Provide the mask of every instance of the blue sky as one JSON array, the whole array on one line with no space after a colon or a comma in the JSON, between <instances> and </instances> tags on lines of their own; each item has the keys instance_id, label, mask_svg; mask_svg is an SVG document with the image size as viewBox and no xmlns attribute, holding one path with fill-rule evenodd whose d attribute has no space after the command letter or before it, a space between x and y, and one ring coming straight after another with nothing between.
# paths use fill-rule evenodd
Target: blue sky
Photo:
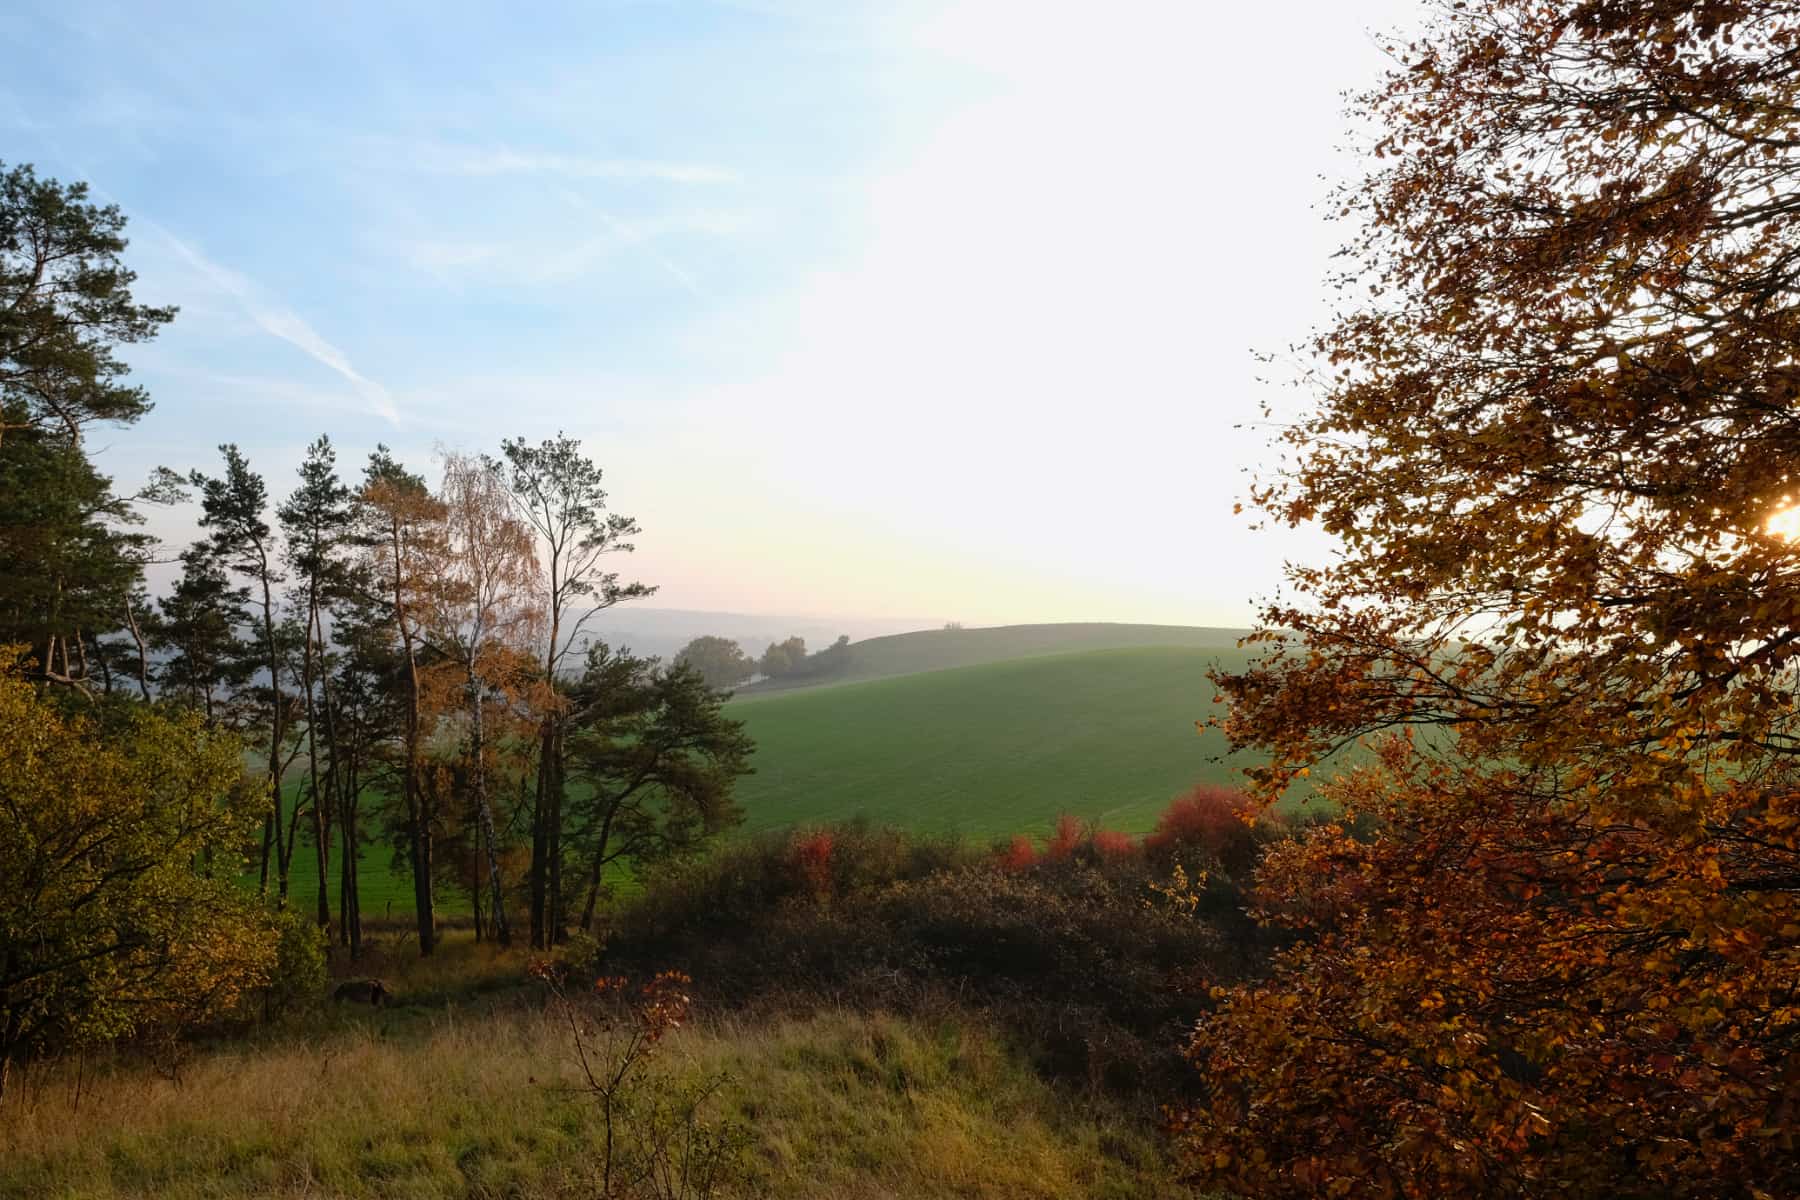
<instances>
[{"instance_id":1,"label":"blue sky","mask_svg":"<svg viewBox=\"0 0 1800 1200\"><path fill-rule=\"evenodd\" d=\"M159 406L138 428L100 435L106 465L127 485L153 465L208 466L217 441L238 441L283 493L306 440L329 430L351 468L380 440L429 472L432 448L493 449L504 436L580 435L608 472L616 504L646 525L635 567L668 606L995 621L1089 619L1241 622L1277 579L1282 555L1318 552L1314 540L1254 536L1230 509L1265 447L1267 430L1234 431L1264 396L1250 351L1285 347L1323 314L1320 282L1335 235L1314 212L1345 136L1336 93L1372 79L1381 62L1362 31L1406 17L1407 4L1242 6L1131 0L1104 6L992 2L790 3L151 5L27 2L7 20L17 44L0 87L0 158L89 183L130 215L140 297L182 306L175 325L129 358ZM187 513L169 513L157 529L184 541Z\"/></svg>"}]
</instances>

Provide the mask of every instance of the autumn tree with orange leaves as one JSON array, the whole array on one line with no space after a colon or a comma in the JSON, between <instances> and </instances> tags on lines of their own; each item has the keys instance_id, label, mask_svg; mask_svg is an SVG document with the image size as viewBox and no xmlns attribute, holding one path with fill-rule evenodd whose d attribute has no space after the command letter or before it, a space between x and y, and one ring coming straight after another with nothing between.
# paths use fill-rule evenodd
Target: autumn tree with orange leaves
<instances>
[{"instance_id":1,"label":"autumn tree with orange leaves","mask_svg":"<svg viewBox=\"0 0 1800 1200\"><path fill-rule=\"evenodd\" d=\"M531 529L516 517L497 460L445 451L443 480L439 495L443 520L443 554L422 566L426 583L419 617L429 640L444 660L439 675L452 682L464 708L471 808L485 852L495 936L503 946L511 941L492 784L493 725L496 715L539 706L534 662L543 634L543 610L539 597L539 569Z\"/></svg>"},{"instance_id":2,"label":"autumn tree with orange leaves","mask_svg":"<svg viewBox=\"0 0 1800 1200\"><path fill-rule=\"evenodd\" d=\"M1258 781L1265 798L1348 742L1374 749L1324 786L1347 817L1270 853L1260 874L1262 912L1298 934L1263 983L1220 990L1190 1049L1205 1095L1175 1120L1199 1183L1245 1197L1384 1196L1782 1197L1800 1195L1800 553L1777 517L1800 481L1800 5L1743 0L1435 3L1425 34L1392 48L1395 68L1355 106L1374 134L1369 172L1339 197L1352 233L1337 319L1313 341L1315 405L1283 431L1291 465L1259 483L1253 501L1275 521L1319 524L1345 547L1331 566L1294 570L1297 598L1266 609L1257 661L1222 683L1233 741L1269 754Z\"/></svg>"}]
</instances>

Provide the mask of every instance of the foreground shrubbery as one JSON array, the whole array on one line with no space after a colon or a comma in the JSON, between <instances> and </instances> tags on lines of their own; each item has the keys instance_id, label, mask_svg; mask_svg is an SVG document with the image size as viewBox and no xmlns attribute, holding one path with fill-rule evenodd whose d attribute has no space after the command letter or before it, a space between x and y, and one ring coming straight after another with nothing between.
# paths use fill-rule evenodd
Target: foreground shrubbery
<instances>
[{"instance_id":1,"label":"foreground shrubbery","mask_svg":"<svg viewBox=\"0 0 1800 1200\"><path fill-rule=\"evenodd\" d=\"M1146 1086L1157 1101L1188 1082L1178 1051L1214 980L1241 977L1265 953L1264 937L1242 914L1241 880L1203 842L1165 839L1152 854L1122 835L1084 829L1064 818L1041 849L1018 841L993 848L857 826L764 835L650 878L643 893L616 912L605 934L606 969L646 971L674 966L703 981L708 998L723 1005L846 1003L907 1009L951 996L980 1005L1003 1020L1043 1068L1059 1076L1121 1088ZM1184 904L1165 895L1170 864L1181 852L1205 871L1203 885Z\"/></svg>"},{"instance_id":2,"label":"foreground shrubbery","mask_svg":"<svg viewBox=\"0 0 1800 1200\"><path fill-rule=\"evenodd\" d=\"M241 788L241 749L235 738L205 730L197 717L171 716L150 708L60 704L16 677L0 672L0 948L0 1097L13 1061L126 1037L172 1045L186 1031L248 1015L273 998L268 986L285 968L302 990L315 993L320 977L316 932L277 917L236 883L241 849L268 803Z\"/></svg>"},{"instance_id":3,"label":"foreground shrubbery","mask_svg":"<svg viewBox=\"0 0 1800 1200\"><path fill-rule=\"evenodd\" d=\"M602 1111L589 1093L562 1017L525 991L511 1001L452 1002L379 1014L326 1012L298 1036L268 1034L197 1057L177 1079L101 1057L28 1072L0 1129L0 1200L66 1195L102 1199L223 1200L240 1197L591 1198L600 1194ZM808 1014L704 1015L663 1037L652 1074L636 1097L651 1110L721 1082L701 1114L713 1128L748 1132L733 1156L727 1195L848 1199L888 1197L1149 1198L1182 1194L1161 1138L1141 1114L1105 1097L1078 1096L1045 1080L980 1016L948 1003L906 1015L822 1007ZM473 946L460 933L444 939L445 961L483 976L504 963L519 978L524 956ZM621 1128L643 1129L636 1113Z\"/></svg>"},{"instance_id":4,"label":"foreground shrubbery","mask_svg":"<svg viewBox=\"0 0 1800 1200\"><path fill-rule=\"evenodd\" d=\"M1158 1109L1190 1084L1179 1049L1214 980L1237 978L1265 953L1257 933L1207 915L1241 899L1238 881L1201 839L1178 848L1207 880L1200 892L1171 886L1170 845L1151 852L1138 840L1062 822L1018 864L1000 848L850 825L762 837L663 870L611 917L604 941L569 946L539 968L567 985L549 996L526 980L526 953L453 935L431 959L419 959L402 939L373 939L351 971L384 976L400 1007L307 1007L303 991L317 993L317 931L300 915L283 922L275 985L257 994L276 1021L213 1046L191 1045L179 1072L161 1072L129 1048L30 1066L0 1137L0 1198L67 1193L114 1196L602 1194L888 1196L1166 1196L1182 1192L1156 1124Z\"/></svg>"}]
</instances>

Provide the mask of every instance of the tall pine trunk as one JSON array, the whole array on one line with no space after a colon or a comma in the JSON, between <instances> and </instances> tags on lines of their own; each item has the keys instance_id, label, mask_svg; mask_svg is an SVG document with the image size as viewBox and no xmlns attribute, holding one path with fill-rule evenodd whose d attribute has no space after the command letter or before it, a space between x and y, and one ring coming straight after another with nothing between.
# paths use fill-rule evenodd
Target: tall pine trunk
<instances>
[{"instance_id":1,"label":"tall pine trunk","mask_svg":"<svg viewBox=\"0 0 1800 1200\"><path fill-rule=\"evenodd\" d=\"M561 715L553 692L551 712L546 716L541 734L533 828L533 849L531 869L531 914L533 947L548 948L566 938L565 921L562 906L562 857L561 844L564 785L562 766L563 744Z\"/></svg>"},{"instance_id":2,"label":"tall pine trunk","mask_svg":"<svg viewBox=\"0 0 1800 1200\"><path fill-rule=\"evenodd\" d=\"M433 852L430 818L419 782L422 692L416 645L406 616L402 531L397 520L388 527L393 565L392 586L396 627L402 643L407 666L407 702L405 721L402 784L403 800L406 807L410 863L414 882L416 923L421 956L429 956L436 947L432 884Z\"/></svg>"},{"instance_id":3,"label":"tall pine trunk","mask_svg":"<svg viewBox=\"0 0 1800 1200\"><path fill-rule=\"evenodd\" d=\"M270 850L274 851L278 867L278 903L285 906L288 889L288 855L283 850L281 819L282 795L282 766L280 753L283 733L282 716L282 696L279 680L280 665L273 620L273 606L267 554L259 548L259 576L263 597L262 603L267 667L270 673L271 705L271 737L269 755L269 775L272 794L272 810L265 824L262 852L260 887L266 893Z\"/></svg>"},{"instance_id":4,"label":"tall pine trunk","mask_svg":"<svg viewBox=\"0 0 1800 1200\"><path fill-rule=\"evenodd\" d=\"M317 597L309 584L308 609L302 656L302 674L311 801L312 832L316 850L317 899L316 917L318 925L329 932L331 922L329 896L330 809L335 797L334 778L328 779L325 788L321 791L318 746L319 705L315 692L315 675L319 660L315 651L322 642L315 642L314 633L319 624Z\"/></svg>"},{"instance_id":5,"label":"tall pine trunk","mask_svg":"<svg viewBox=\"0 0 1800 1200\"><path fill-rule=\"evenodd\" d=\"M548 716L542 730L532 825L532 855L529 870L530 914L530 944L535 949L547 948L549 943L547 936L548 836L550 759L552 752L552 736Z\"/></svg>"},{"instance_id":6,"label":"tall pine trunk","mask_svg":"<svg viewBox=\"0 0 1800 1200\"><path fill-rule=\"evenodd\" d=\"M563 859L562 845L564 800L566 795L564 726L563 715L559 708L554 717L552 737L553 745L547 856L548 860L548 937L551 944L561 943L567 939L567 922L563 907L562 875Z\"/></svg>"}]
</instances>

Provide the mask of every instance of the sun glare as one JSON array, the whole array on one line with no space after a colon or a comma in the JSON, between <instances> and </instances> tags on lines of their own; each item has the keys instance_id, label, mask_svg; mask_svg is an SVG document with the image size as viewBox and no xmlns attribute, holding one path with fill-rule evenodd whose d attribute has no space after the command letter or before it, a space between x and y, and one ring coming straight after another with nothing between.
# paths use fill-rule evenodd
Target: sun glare
<instances>
[{"instance_id":1,"label":"sun glare","mask_svg":"<svg viewBox=\"0 0 1800 1200\"><path fill-rule=\"evenodd\" d=\"M1769 516L1765 524L1765 532L1769 535L1791 541L1800 540L1800 504L1793 503L1792 498L1785 495L1782 499L1783 506Z\"/></svg>"}]
</instances>

